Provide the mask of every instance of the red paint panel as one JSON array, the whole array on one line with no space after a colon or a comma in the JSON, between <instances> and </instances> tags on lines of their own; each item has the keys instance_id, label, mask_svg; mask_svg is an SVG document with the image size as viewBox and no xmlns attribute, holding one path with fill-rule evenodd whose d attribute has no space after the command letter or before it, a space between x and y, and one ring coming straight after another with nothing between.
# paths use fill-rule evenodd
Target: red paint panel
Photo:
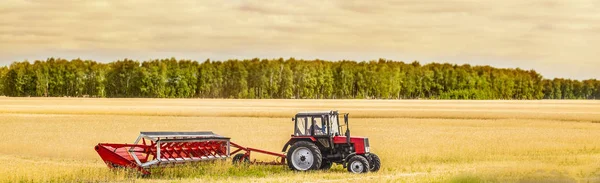
<instances>
[{"instance_id":1,"label":"red paint panel","mask_svg":"<svg viewBox=\"0 0 600 183\"><path fill-rule=\"evenodd\" d=\"M356 154L365 154L365 138L363 137L359 137L351 136L350 139L351 143L355 146L354 147ZM333 138L333 142L336 144L342 144L347 143L346 138L346 136L336 136Z\"/></svg>"}]
</instances>

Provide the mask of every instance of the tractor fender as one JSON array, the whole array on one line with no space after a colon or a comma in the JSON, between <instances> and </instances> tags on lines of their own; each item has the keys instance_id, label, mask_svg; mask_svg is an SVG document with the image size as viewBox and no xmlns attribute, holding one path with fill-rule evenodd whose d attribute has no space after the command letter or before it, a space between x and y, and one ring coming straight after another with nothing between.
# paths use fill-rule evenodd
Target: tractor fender
<instances>
[{"instance_id":1,"label":"tractor fender","mask_svg":"<svg viewBox=\"0 0 600 183\"><path fill-rule=\"evenodd\" d=\"M288 147L288 146L292 145L297 142L300 141L305 141L316 142L316 138L312 137L308 136L310 137L293 137L285 143L283 147L282 152L286 152Z\"/></svg>"},{"instance_id":2,"label":"tractor fender","mask_svg":"<svg viewBox=\"0 0 600 183\"><path fill-rule=\"evenodd\" d=\"M290 144L290 141L286 142L286 144L284 144L282 151L282 152L286 152L287 149Z\"/></svg>"},{"instance_id":3,"label":"tractor fender","mask_svg":"<svg viewBox=\"0 0 600 183\"><path fill-rule=\"evenodd\" d=\"M353 158L351 157L358 155L354 152L351 153L344 158L344 163L342 163L344 169L345 168L347 167L347 163L350 158Z\"/></svg>"}]
</instances>

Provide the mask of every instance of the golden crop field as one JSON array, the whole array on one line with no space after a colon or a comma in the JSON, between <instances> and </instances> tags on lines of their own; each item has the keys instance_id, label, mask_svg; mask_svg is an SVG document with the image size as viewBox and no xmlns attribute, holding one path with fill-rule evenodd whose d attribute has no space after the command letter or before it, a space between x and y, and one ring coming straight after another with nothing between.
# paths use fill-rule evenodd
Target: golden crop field
<instances>
[{"instance_id":1,"label":"golden crop field","mask_svg":"<svg viewBox=\"0 0 600 183\"><path fill-rule=\"evenodd\" d=\"M216 181L221 182L489 182L600 182L600 101L448 101L426 100L236 100L214 99L94 99L72 98L0 98L0 182L180 182ZM212 131L218 134L231 137L233 142L248 146L278 152L289 138L293 128L291 118L298 111L330 109L349 112L352 135L369 137L372 152L377 153L383 162L380 172L356 175L349 173L337 164L331 171L297 172L289 171L285 166L231 166L230 161L171 168L144 178L128 171L110 171L92 148L99 142L132 143L141 131ZM271 160L266 156L257 156L258 160Z\"/></svg>"}]
</instances>

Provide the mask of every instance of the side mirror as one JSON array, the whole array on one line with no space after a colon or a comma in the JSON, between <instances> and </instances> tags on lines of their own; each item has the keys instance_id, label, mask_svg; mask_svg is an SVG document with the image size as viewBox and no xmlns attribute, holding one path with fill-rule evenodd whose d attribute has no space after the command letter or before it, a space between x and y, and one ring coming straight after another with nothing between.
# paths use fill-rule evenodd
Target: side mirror
<instances>
[{"instance_id":1,"label":"side mirror","mask_svg":"<svg viewBox=\"0 0 600 183\"><path fill-rule=\"evenodd\" d=\"M295 118L291 118L292 121L295 121Z\"/></svg>"}]
</instances>

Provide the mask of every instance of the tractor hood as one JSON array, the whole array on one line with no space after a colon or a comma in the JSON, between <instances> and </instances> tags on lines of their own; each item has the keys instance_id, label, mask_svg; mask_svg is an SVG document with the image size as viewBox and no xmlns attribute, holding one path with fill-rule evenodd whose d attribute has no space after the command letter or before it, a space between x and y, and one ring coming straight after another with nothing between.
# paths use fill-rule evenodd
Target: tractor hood
<instances>
[{"instance_id":1,"label":"tractor hood","mask_svg":"<svg viewBox=\"0 0 600 183\"><path fill-rule=\"evenodd\" d=\"M362 154L369 153L370 150L369 145L370 147L368 138L364 137L355 136L351 136L350 138L351 144L353 144L355 151L358 154ZM347 143L346 138L346 136L335 136L333 139L334 143L336 144L340 144Z\"/></svg>"}]
</instances>

